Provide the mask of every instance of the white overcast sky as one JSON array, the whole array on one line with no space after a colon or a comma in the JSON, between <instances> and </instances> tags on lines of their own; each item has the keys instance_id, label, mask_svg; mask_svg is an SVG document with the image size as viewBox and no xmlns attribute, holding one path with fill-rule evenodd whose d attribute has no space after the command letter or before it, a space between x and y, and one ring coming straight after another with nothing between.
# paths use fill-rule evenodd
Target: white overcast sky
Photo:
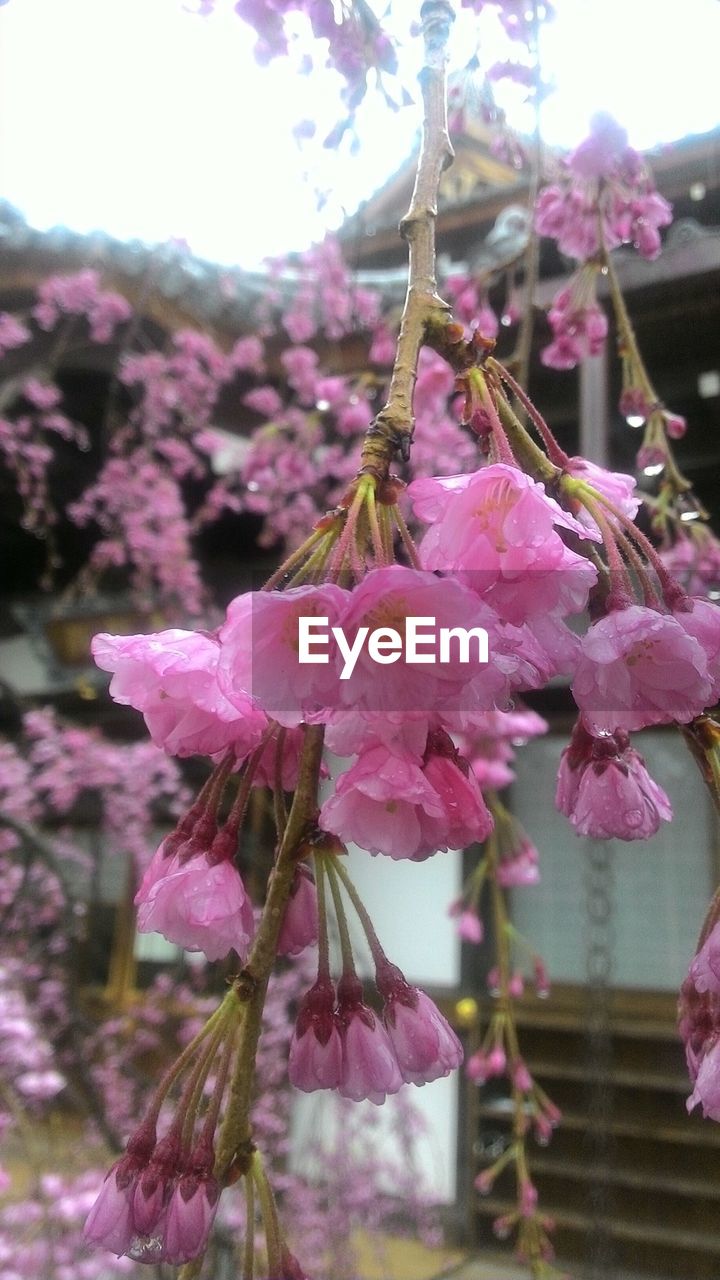
<instances>
[{"instance_id":1,"label":"white overcast sky","mask_svg":"<svg viewBox=\"0 0 720 1280\"><path fill-rule=\"evenodd\" d=\"M304 172L310 162L292 140L291 127L300 117L324 116L328 129L334 120L328 112L336 80L331 76L293 77L284 65L257 68L251 55L252 35L232 11L232 0L218 0L215 16L205 21L187 11L193 0L7 0L0 8L0 192L41 229L60 223L84 232L101 228L120 238L137 237L150 242L183 237L195 253L224 263L254 266L265 256L308 245L380 185L409 151L418 119L412 108L393 116L377 102L363 113L363 148L358 156L312 151L312 183ZM543 37L543 68L558 87L545 106L543 130L548 142L570 146L580 139L594 110L608 109L627 126L632 142L642 149L720 124L717 65L720 42L720 2L710 0L555 0L559 16ZM392 0L393 18L408 22L415 11L415 0ZM316 209L316 188L332 193L322 213ZM464 28L459 23L455 46L462 61Z\"/></svg>"}]
</instances>

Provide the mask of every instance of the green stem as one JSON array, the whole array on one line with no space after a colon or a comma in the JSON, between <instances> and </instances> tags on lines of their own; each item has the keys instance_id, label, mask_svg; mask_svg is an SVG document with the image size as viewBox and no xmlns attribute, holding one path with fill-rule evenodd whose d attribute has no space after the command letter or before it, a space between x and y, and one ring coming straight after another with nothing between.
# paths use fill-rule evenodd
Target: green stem
<instances>
[{"instance_id":1,"label":"green stem","mask_svg":"<svg viewBox=\"0 0 720 1280\"><path fill-rule=\"evenodd\" d=\"M416 569L423 570L418 548L410 532L398 505L392 507L392 516L396 523L400 536L411 566Z\"/></svg>"},{"instance_id":2,"label":"green stem","mask_svg":"<svg viewBox=\"0 0 720 1280\"><path fill-rule=\"evenodd\" d=\"M204 1026L183 1050L162 1079L154 1096L150 1112L151 1116L157 1116L164 1101L172 1086L184 1070L206 1038L222 1023L237 1015L241 1009L236 992L230 989L218 1008L208 1019Z\"/></svg>"},{"instance_id":3,"label":"green stem","mask_svg":"<svg viewBox=\"0 0 720 1280\"><path fill-rule=\"evenodd\" d=\"M313 860L315 868L318 903L318 917L319 921L318 934L318 970L319 976L330 977L328 925L327 924L327 907L325 885L325 871L324 860L322 856L315 855Z\"/></svg>"},{"instance_id":4,"label":"green stem","mask_svg":"<svg viewBox=\"0 0 720 1280\"><path fill-rule=\"evenodd\" d=\"M254 1280L255 1244L255 1198L254 1194L255 1184L253 1176L246 1176L245 1181L246 1216L245 1238L243 1252L243 1261L242 1280Z\"/></svg>"},{"instance_id":5,"label":"green stem","mask_svg":"<svg viewBox=\"0 0 720 1280\"><path fill-rule=\"evenodd\" d=\"M326 537L327 531L323 529L315 529L298 549L292 552L266 582L263 587L262 591L270 591L276 588L281 581L302 561L306 559L319 541Z\"/></svg>"},{"instance_id":6,"label":"green stem","mask_svg":"<svg viewBox=\"0 0 720 1280\"><path fill-rule=\"evenodd\" d=\"M275 1201L259 1152L253 1152L251 1174L257 1188L267 1245L267 1263L269 1276L274 1278L281 1275L283 1238L279 1223Z\"/></svg>"},{"instance_id":7,"label":"green stem","mask_svg":"<svg viewBox=\"0 0 720 1280\"><path fill-rule=\"evenodd\" d=\"M346 869L339 860L334 860L332 864L332 873L339 877L351 901L360 921L368 942L375 963L385 959L385 955L370 917L361 899L359 894Z\"/></svg>"},{"instance_id":8,"label":"green stem","mask_svg":"<svg viewBox=\"0 0 720 1280\"><path fill-rule=\"evenodd\" d=\"M509 403L498 386L497 393L496 408L517 461L528 474L545 483L553 483L560 474L559 469L553 465L546 455L535 443L512 409Z\"/></svg>"},{"instance_id":9,"label":"green stem","mask_svg":"<svg viewBox=\"0 0 720 1280\"><path fill-rule=\"evenodd\" d=\"M350 974L355 972L353 952L347 920L342 900L334 859L327 858L326 863L328 879L333 900L339 933L343 968L343 973Z\"/></svg>"}]
</instances>

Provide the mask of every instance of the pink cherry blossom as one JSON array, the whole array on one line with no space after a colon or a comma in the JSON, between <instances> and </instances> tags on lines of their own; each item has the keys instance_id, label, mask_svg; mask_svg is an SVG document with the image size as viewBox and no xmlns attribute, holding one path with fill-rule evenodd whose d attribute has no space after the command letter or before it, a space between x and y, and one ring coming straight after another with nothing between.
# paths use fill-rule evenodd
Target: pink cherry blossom
<instances>
[{"instance_id":1,"label":"pink cherry blossom","mask_svg":"<svg viewBox=\"0 0 720 1280\"><path fill-rule=\"evenodd\" d=\"M378 967L377 979L378 987L384 998L383 1021L391 1042L403 1080L407 1083L421 1085L446 1076L463 1061L463 1050L459 1040L433 1002L422 990L410 986L395 966L385 963Z\"/></svg>"},{"instance_id":2,"label":"pink cherry blossom","mask_svg":"<svg viewBox=\"0 0 720 1280\"><path fill-rule=\"evenodd\" d=\"M628 841L649 838L657 833L661 820L671 821L672 809L668 797L649 775L642 757L631 747L628 735L622 731L598 737L588 733L582 722L577 721L569 747L562 754L558 777L556 795L556 807L569 818L577 834L600 839L616 838Z\"/></svg>"},{"instance_id":3,"label":"pink cherry blossom","mask_svg":"<svg viewBox=\"0 0 720 1280\"><path fill-rule=\"evenodd\" d=\"M162 874L149 883L147 876L136 896L135 903L138 908L138 929L142 932L157 932L188 951L203 951L209 960L221 959L232 949L245 961L254 930L253 908L239 873L228 861L211 864L206 853L198 853L182 862L182 849L171 858Z\"/></svg>"},{"instance_id":4,"label":"pink cherry blossom","mask_svg":"<svg viewBox=\"0 0 720 1280\"><path fill-rule=\"evenodd\" d=\"M126 1253L135 1234L132 1207L137 1177L145 1161L126 1154L109 1170L99 1194L86 1220L83 1233L86 1241L102 1246L119 1256Z\"/></svg>"},{"instance_id":5,"label":"pink cherry blossom","mask_svg":"<svg viewBox=\"0 0 720 1280\"><path fill-rule=\"evenodd\" d=\"M684 1045L689 1075L694 1088L687 1102L687 1108L690 1112L699 1103L702 1107L704 1116L720 1121L720 997L708 986L704 991L695 986L692 967L680 990L678 1029ZM701 980L707 977L703 963L699 967Z\"/></svg>"},{"instance_id":6,"label":"pink cherry blossom","mask_svg":"<svg viewBox=\"0 0 720 1280\"><path fill-rule=\"evenodd\" d=\"M490 1051L478 1050L466 1061L466 1075L477 1084L483 1084L490 1078L504 1074L507 1066L506 1054L500 1045L496 1043Z\"/></svg>"},{"instance_id":7,"label":"pink cherry blossom","mask_svg":"<svg viewBox=\"0 0 720 1280\"><path fill-rule=\"evenodd\" d=\"M496 876L499 885L506 889L534 885L540 882L539 859L538 849L523 832L518 841L502 853L498 861Z\"/></svg>"},{"instance_id":8,"label":"pink cherry blossom","mask_svg":"<svg viewBox=\"0 0 720 1280\"><path fill-rule=\"evenodd\" d=\"M323 828L337 835L345 842L355 842L373 854L382 853L394 859L409 858L422 861L441 848L448 848L444 827L448 808L423 771L420 763L411 755L379 745L362 753L356 762L336 780L335 791L322 805L319 822Z\"/></svg>"},{"instance_id":9,"label":"pink cherry blossom","mask_svg":"<svg viewBox=\"0 0 720 1280\"><path fill-rule=\"evenodd\" d=\"M27 326L10 313L0 311L0 359L9 351L23 345L30 340L31 333Z\"/></svg>"},{"instance_id":10,"label":"pink cherry blossom","mask_svg":"<svg viewBox=\"0 0 720 1280\"><path fill-rule=\"evenodd\" d=\"M505 620L517 624L536 613L559 607L566 584L577 574L580 588L572 594L582 601L596 577L592 566L583 558L569 551L556 531L556 524L588 538L598 537L546 495L543 486L513 467L493 463L470 477L430 478L413 482L407 490L419 517L432 522L421 544L421 556L426 568L459 573Z\"/></svg>"},{"instance_id":11,"label":"pink cherry blossom","mask_svg":"<svg viewBox=\"0 0 720 1280\"><path fill-rule=\"evenodd\" d=\"M699 598L686 601L689 607L675 607L674 616L685 633L697 640L706 657L708 676L711 682L711 701L714 703L720 700L720 608L709 601Z\"/></svg>"},{"instance_id":12,"label":"pink cherry blossom","mask_svg":"<svg viewBox=\"0 0 720 1280\"><path fill-rule=\"evenodd\" d=\"M451 904L449 911L450 916L456 919L456 927L458 935L463 941L473 944L478 944L482 942L484 935L484 929L483 922L479 916L476 909L466 906L461 900Z\"/></svg>"},{"instance_id":13,"label":"pink cherry blossom","mask_svg":"<svg viewBox=\"0 0 720 1280\"><path fill-rule=\"evenodd\" d=\"M462 849L475 842L483 842L491 832L493 824L492 818L483 799L480 788L468 765L456 752L443 747L437 750L437 739L431 739L423 768L424 774L440 798L444 813L438 825L436 836L438 849L446 847Z\"/></svg>"},{"instance_id":14,"label":"pink cherry blossom","mask_svg":"<svg viewBox=\"0 0 720 1280\"><path fill-rule=\"evenodd\" d=\"M607 316L596 300L594 291L595 269L584 269L556 294L548 314L548 319L553 335L553 341L541 351L541 362L548 367L564 370L574 368L583 360L599 354L603 349L608 330Z\"/></svg>"},{"instance_id":15,"label":"pink cherry blossom","mask_svg":"<svg viewBox=\"0 0 720 1280\"><path fill-rule=\"evenodd\" d=\"M569 476L584 481L615 506L623 514L634 521L642 501L642 495L637 492L637 484L634 476L609 471L605 468L579 457L571 457L564 469ZM581 521L596 527L592 518L584 508L580 507L576 514ZM606 517L612 522L613 513L605 508Z\"/></svg>"},{"instance_id":16,"label":"pink cherry blossom","mask_svg":"<svg viewBox=\"0 0 720 1280\"><path fill-rule=\"evenodd\" d=\"M147 1236L156 1229L167 1204L170 1188L167 1178L163 1177L160 1171L152 1168L152 1161L149 1167L140 1175L135 1186L132 1201L132 1218L135 1231L140 1236Z\"/></svg>"},{"instance_id":17,"label":"pink cherry blossom","mask_svg":"<svg viewBox=\"0 0 720 1280\"><path fill-rule=\"evenodd\" d=\"M675 539L674 544L660 548L661 558L669 571L681 584L691 596L706 596L711 593L720 592L720 543L709 527L698 522L691 525L688 531Z\"/></svg>"},{"instance_id":18,"label":"pink cherry blossom","mask_svg":"<svg viewBox=\"0 0 720 1280\"><path fill-rule=\"evenodd\" d=\"M628 145L626 132L606 113L600 113L592 119L590 136L579 145L569 157L559 181L543 189L538 197L535 214L537 231L556 240L561 252L582 261L591 260L601 247L611 249L623 243L632 243L642 256L653 259L660 250L659 229L671 222L671 209L666 200L658 194L641 156Z\"/></svg>"},{"instance_id":19,"label":"pink cherry blossom","mask_svg":"<svg viewBox=\"0 0 720 1280\"><path fill-rule=\"evenodd\" d=\"M110 695L120 704L133 706L143 714L153 741L172 755L187 756L197 754L216 756L231 748L241 760L256 746L266 726L266 720L247 693L237 689L234 702L229 701L219 687L217 676L220 648L216 640L203 633L173 629L149 635L114 636L103 633L94 636L91 647L97 666L114 673L110 685Z\"/></svg>"},{"instance_id":20,"label":"pink cherry blossom","mask_svg":"<svg viewBox=\"0 0 720 1280\"><path fill-rule=\"evenodd\" d=\"M336 645L332 640L325 651L329 660L325 665L299 662L299 618L326 618L328 629L340 623L346 610L350 593L332 584L303 586L280 592L256 592L237 597L228 607L226 621L220 632L221 655L218 671L218 681L223 694L242 709L249 691L268 715L285 725L293 726L322 714L325 708L339 705L339 657Z\"/></svg>"},{"instance_id":21,"label":"pink cherry blossom","mask_svg":"<svg viewBox=\"0 0 720 1280\"><path fill-rule=\"evenodd\" d=\"M37 1100L46 1100L57 1095L66 1087L67 1082L64 1076L56 1070L49 1069L41 1071L26 1071L17 1076L15 1082L17 1088L24 1096Z\"/></svg>"},{"instance_id":22,"label":"pink cherry blossom","mask_svg":"<svg viewBox=\"0 0 720 1280\"><path fill-rule=\"evenodd\" d=\"M441 628L483 628L488 634L488 651L492 654L497 618L470 589L453 580L441 580L431 573L395 565L371 571L352 592L342 622L347 642L354 643L361 627L371 632L387 627L399 635L403 648L400 654L387 654L387 664L377 663L365 641L351 677L340 684L341 703L354 711L412 712L435 710L473 679L488 688L487 703L492 706L495 696L503 693L504 683L491 662L480 663L478 642L472 641L468 662L461 661L459 645L451 646L449 660L441 661L435 640L419 641L416 661L407 656L408 618L434 619L429 631L426 622L424 634L430 636Z\"/></svg>"},{"instance_id":23,"label":"pink cherry blossom","mask_svg":"<svg viewBox=\"0 0 720 1280\"><path fill-rule=\"evenodd\" d=\"M716 1037L715 1041L705 1049L702 1055L691 1095L687 1101L687 1109L690 1113L699 1103L702 1107L703 1117L720 1122L720 1038Z\"/></svg>"},{"instance_id":24,"label":"pink cherry blossom","mask_svg":"<svg viewBox=\"0 0 720 1280\"><path fill-rule=\"evenodd\" d=\"M358 754L380 745L405 752L419 760L425 751L430 723L432 718L428 711L392 712L366 711L349 707L330 713L326 723L325 741L329 750L337 756L346 757Z\"/></svg>"},{"instance_id":25,"label":"pink cherry blossom","mask_svg":"<svg viewBox=\"0 0 720 1280\"><path fill-rule=\"evenodd\" d=\"M612 732L619 727L631 731L655 724L676 722L684 723L703 712L710 702L712 686L707 673L707 659L699 643L672 617L643 606L634 605L612 612L591 626L582 641L582 650L572 688L574 698L588 726L597 732Z\"/></svg>"},{"instance_id":26,"label":"pink cherry blossom","mask_svg":"<svg viewBox=\"0 0 720 1280\"><path fill-rule=\"evenodd\" d=\"M577 177L588 179L608 176L623 157L628 147L628 136L626 130L607 113L598 113L592 118L590 135L580 143L567 159L568 166Z\"/></svg>"}]
</instances>

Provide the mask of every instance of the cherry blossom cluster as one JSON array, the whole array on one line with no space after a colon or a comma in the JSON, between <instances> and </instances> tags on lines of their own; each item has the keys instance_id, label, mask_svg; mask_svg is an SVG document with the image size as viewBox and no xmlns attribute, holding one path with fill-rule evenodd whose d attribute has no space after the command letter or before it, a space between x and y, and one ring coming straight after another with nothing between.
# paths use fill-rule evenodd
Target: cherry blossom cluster
<instances>
[{"instance_id":1,"label":"cherry blossom cluster","mask_svg":"<svg viewBox=\"0 0 720 1280\"><path fill-rule=\"evenodd\" d=\"M560 766L557 803L580 835L645 839L672 816L668 799L650 777L628 734L649 725L693 721L717 700L720 671L720 610L707 600L688 597L634 522L639 502L633 479L564 455L536 410L525 401L545 454L514 415L504 387L523 394L490 350L452 327L465 418L474 418L488 461L477 472L415 479L408 488L362 468L338 507L325 516L262 591L245 592L229 604L224 624L213 634L169 630L152 636L95 637L97 663L112 673L111 696L142 711L155 744L179 756L199 752L215 760L215 770L194 805L159 847L137 892L139 926L215 959L234 951L250 967L261 937L237 861L252 787L272 786L278 835L287 823L286 792L300 786L309 733L322 730L331 758L310 825L300 838L275 952L291 956L317 945L318 975L301 1001L289 1056L289 1079L303 1091L332 1090L349 1099L381 1102L405 1083L422 1084L449 1073L462 1060L461 1046L435 1005L388 961L341 857L348 842L389 858L417 861L478 842L485 852L455 908L465 938L481 937L479 905L484 879L501 889L537 880L537 851L494 795L490 783L506 778L510 760L502 745L524 715L509 708L519 692L544 687L555 675L569 676L580 719ZM511 953L523 950L498 906L503 948L494 978L500 1003L486 1043L470 1069L477 1080L505 1073L544 1138L557 1120L556 1110L531 1077L517 1044L509 1003L522 989L522 967L512 970ZM441 630L466 629L487 636L491 662L470 665L450 650L429 665L406 647L382 664L364 639L375 629L407 639L416 618L431 618ZM145 1151L127 1151L89 1228L107 1240L106 1199L123 1201L125 1249L136 1193L154 1158L155 1129ZM520 1146L514 1150L521 1207L512 1219L530 1256L549 1256L547 1233ZM224 1167L206 1151L185 1202L197 1204L196 1232L187 1250L200 1251L220 1191L210 1170ZM369 1001L356 969L347 916L349 903L365 934L375 965L375 1000ZM302 663L298 638L302 619L324 626L325 661ZM331 905L340 946L340 972L334 976L330 942ZM548 990L543 962L528 949L537 991ZM416 548L402 514L408 503L422 536ZM591 622L582 635L567 624L589 606ZM178 1256L173 1233L162 1239L163 1258ZM410 564L393 563L397 535ZM164 1177L163 1213L174 1204ZM529 717L523 736L543 728ZM480 1175L489 1187L498 1169ZM461 364L466 349L476 363Z\"/></svg>"},{"instance_id":2,"label":"cherry blossom cluster","mask_svg":"<svg viewBox=\"0 0 720 1280\"><path fill-rule=\"evenodd\" d=\"M84 269L74 275L50 277L39 286L36 301L31 313L33 319L43 330L52 331L63 318L80 317L87 323L92 341L101 344L110 342L119 326L127 322L133 313L130 305L124 297L117 292L103 288L98 273L91 269Z\"/></svg>"},{"instance_id":3,"label":"cherry blossom cluster","mask_svg":"<svg viewBox=\"0 0 720 1280\"><path fill-rule=\"evenodd\" d=\"M56 440L68 441L84 452L90 447L87 432L81 425L73 423L60 409L61 393L53 383L31 376L19 382L14 397L16 411L0 417L0 455L15 481L17 494L23 507L22 524L25 529L43 538L49 538L59 517L50 497L49 471L54 458ZM57 552L51 545L48 555L48 572L58 567ZM0 318L6 330L14 318L5 312Z\"/></svg>"},{"instance_id":4,"label":"cherry blossom cluster","mask_svg":"<svg viewBox=\"0 0 720 1280\"><path fill-rule=\"evenodd\" d=\"M3 741L0 756L0 829L5 847L17 847L19 837L2 824L2 814L38 823L70 817L79 797L94 794L100 803L100 830L107 850L132 856L139 868L146 865L148 840L154 824L165 815L176 813L186 800L187 792L175 762L149 742L113 743L96 729L81 728L61 721L49 707L27 712L23 721L23 739L19 745Z\"/></svg>"},{"instance_id":5,"label":"cherry blossom cluster","mask_svg":"<svg viewBox=\"0 0 720 1280\"><path fill-rule=\"evenodd\" d=\"M104 456L91 482L64 514L78 526L96 525L100 530L79 583L85 590L110 570L121 570L138 599L156 598L196 615L204 604L192 539L199 524L218 516L226 503L193 512L187 508L187 480L209 485L208 452L202 448L202 432L208 427L221 387L234 377L239 365L204 335L188 330L175 333L168 352L137 352L120 344L115 383L105 407ZM51 475L60 440L84 452L91 446L86 426L71 421L63 410L63 392L58 376L68 354L95 344L103 345L129 334L133 311L124 297L102 287L97 272L84 270L71 275L50 277L40 284L34 306L24 316L0 315L0 351L19 353L12 359L26 362L25 373L10 372L6 384L9 406L0 422L0 452L16 480L25 528L48 541L48 578L61 562L52 536L59 520L52 491ZM52 332L53 344L39 366L30 342L38 328ZM113 401L121 383L132 402L124 419Z\"/></svg>"},{"instance_id":6,"label":"cherry blossom cluster","mask_svg":"<svg viewBox=\"0 0 720 1280\"><path fill-rule=\"evenodd\" d=\"M391 109L397 106L390 93L397 69L397 55L394 41L367 3L334 5L332 0L235 0L234 11L256 33L255 58L262 66L278 58L293 57L295 74L308 75L315 69L326 67L338 73L342 81L340 97L343 114L324 142L327 147L336 146L354 122L355 111L365 98L370 75L375 79ZM219 0L192 0L189 10L205 18L212 15ZM296 136L302 140L315 135L315 121L303 119L296 128Z\"/></svg>"},{"instance_id":7,"label":"cherry blossom cluster","mask_svg":"<svg viewBox=\"0 0 720 1280\"><path fill-rule=\"evenodd\" d=\"M396 340L381 312L379 294L355 287L335 237L330 236L300 257L290 294L280 274L289 264L277 262L257 317L274 335L279 320L292 341L280 351L283 384L268 380L264 343L255 336L238 341L232 357L235 368L254 378L255 384L243 394L244 405L261 419L230 457L226 439L211 429L200 432L197 441L224 473L205 501L217 513L226 506L262 516L261 546L299 546L310 524L341 499L356 470L357 445L384 392L387 366L392 363ZM415 395L416 417L413 452L414 474L421 475L444 469L473 468L476 451L472 439L462 430L452 370L432 351L425 348L420 357ZM369 333L369 369L359 374L328 373L328 363L309 342L327 339L340 342L360 328ZM457 289L464 297L463 316L468 324L489 325L491 314L469 280L457 278Z\"/></svg>"},{"instance_id":8,"label":"cherry blossom cluster","mask_svg":"<svg viewBox=\"0 0 720 1280\"><path fill-rule=\"evenodd\" d=\"M629 146L626 131L607 115L601 114L592 118L590 135L565 159L559 180L543 188L536 202L535 221L537 232L554 240L563 254L583 264L555 300L549 314L554 341L541 353L544 364L561 369L572 368L587 356L596 354L607 334L607 322L594 294L597 277L609 252L621 244L632 244L644 258L655 259L661 250L660 229L671 221L670 205L657 192L642 157Z\"/></svg>"}]
</instances>

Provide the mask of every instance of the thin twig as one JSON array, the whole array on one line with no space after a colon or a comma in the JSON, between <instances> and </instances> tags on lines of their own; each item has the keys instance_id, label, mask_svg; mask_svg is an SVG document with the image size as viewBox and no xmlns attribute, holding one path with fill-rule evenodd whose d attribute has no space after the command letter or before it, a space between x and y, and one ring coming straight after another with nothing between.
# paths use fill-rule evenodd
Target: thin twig
<instances>
[{"instance_id":1,"label":"thin twig","mask_svg":"<svg viewBox=\"0 0 720 1280\"><path fill-rule=\"evenodd\" d=\"M426 0L420 10L425 51L425 64L420 75L424 111L423 135L414 188L409 209L400 224L400 231L409 248L408 286L387 402L366 433L361 456L362 465L384 478L388 473L390 463L397 452L408 460L414 427L413 400L419 356L429 317L449 310L437 293L435 237L438 192L441 175L455 157L448 134L446 79L447 45L454 12L447 0Z\"/></svg>"}]
</instances>

